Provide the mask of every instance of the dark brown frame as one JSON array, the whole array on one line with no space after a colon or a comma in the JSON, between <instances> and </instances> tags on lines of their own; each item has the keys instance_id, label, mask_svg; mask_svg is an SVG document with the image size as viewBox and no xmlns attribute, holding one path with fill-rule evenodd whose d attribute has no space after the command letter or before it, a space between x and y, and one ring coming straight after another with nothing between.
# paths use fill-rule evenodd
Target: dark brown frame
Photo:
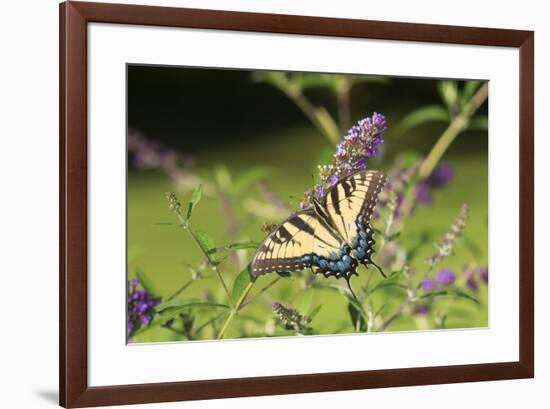
<instances>
[{"instance_id":1,"label":"dark brown frame","mask_svg":"<svg viewBox=\"0 0 550 409\"><path fill-rule=\"evenodd\" d=\"M77 407L299 393L509 379L532 378L534 374L534 169L533 161L534 139L534 32L528 31L373 21L175 8L95 3L67 2L60 5L60 334L60 405L67 407ZM88 387L87 378L87 24L91 22L232 30L310 35L512 47L519 48L520 68L519 83L520 159L520 280L519 361L481 364L299 375L97 387Z\"/></svg>"}]
</instances>

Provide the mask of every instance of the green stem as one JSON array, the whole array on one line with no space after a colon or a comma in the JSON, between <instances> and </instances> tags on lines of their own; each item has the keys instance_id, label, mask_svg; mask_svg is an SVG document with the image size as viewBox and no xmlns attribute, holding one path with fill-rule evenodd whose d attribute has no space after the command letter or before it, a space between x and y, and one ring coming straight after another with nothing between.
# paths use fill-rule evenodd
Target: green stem
<instances>
[{"instance_id":1,"label":"green stem","mask_svg":"<svg viewBox=\"0 0 550 409\"><path fill-rule=\"evenodd\" d=\"M234 304L228 288L219 270L215 264L211 260L209 256L196 237L194 233L189 226L184 225L184 229L188 232L193 239L196 245L200 248L203 253L208 264L213 271L214 271L223 287L230 304L233 308Z\"/></svg>"},{"instance_id":2,"label":"green stem","mask_svg":"<svg viewBox=\"0 0 550 409\"><path fill-rule=\"evenodd\" d=\"M471 118L488 97L488 83L484 83L464 107L461 113L455 116L445 131L441 135L420 167L418 174L418 180L423 180L429 176L437 165L451 144L456 138L468 125ZM414 203L415 189L409 189L401 209L402 220L405 220L407 216L411 213Z\"/></svg>"},{"instance_id":3,"label":"green stem","mask_svg":"<svg viewBox=\"0 0 550 409\"><path fill-rule=\"evenodd\" d=\"M301 93L292 93L285 89L282 90L287 94L287 96L292 99L295 103L315 126L325 135L331 144L337 144L340 140L341 136L339 127L325 109L314 107L308 99Z\"/></svg>"},{"instance_id":4,"label":"green stem","mask_svg":"<svg viewBox=\"0 0 550 409\"><path fill-rule=\"evenodd\" d=\"M259 290L256 294L244 303L242 305L239 310L241 310L250 304L258 297L274 285L279 281L282 279L279 275L278 277L273 280L268 284L264 287Z\"/></svg>"},{"instance_id":5,"label":"green stem","mask_svg":"<svg viewBox=\"0 0 550 409\"><path fill-rule=\"evenodd\" d=\"M192 278L186 282L177 290L170 296L167 299L167 301L170 301L180 294L193 283L194 279Z\"/></svg>"},{"instance_id":6,"label":"green stem","mask_svg":"<svg viewBox=\"0 0 550 409\"><path fill-rule=\"evenodd\" d=\"M348 77L343 76L338 83L336 92L338 109L338 114L340 129L349 129L351 125L351 116L350 99L351 83Z\"/></svg>"},{"instance_id":7,"label":"green stem","mask_svg":"<svg viewBox=\"0 0 550 409\"><path fill-rule=\"evenodd\" d=\"M433 170L440 160L443 155L454 140L468 125L470 119L488 97L488 83L484 83L472 98L465 106L461 113L456 116L435 144L425 160L422 164L419 171L419 178L424 179L430 175Z\"/></svg>"},{"instance_id":8,"label":"green stem","mask_svg":"<svg viewBox=\"0 0 550 409\"><path fill-rule=\"evenodd\" d=\"M247 286L239 298L237 302L231 311L218 334L217 339L222 339L229 325L237 313L240 307L250 291L253 286L254 282L249 282Z\"/></svg>"},{"instance_id":9,"label":"green stem","mask_svg":"<svg viewBox=\"0 0 550 409\"><path fill-rule=\"evenodd\" d=\"M201 251L205 257L207 263L210 267L216 274L226 294L230 304L232 307L234 306L233 301L225 281L219 271L216 265L212 261L190 227L189 228L188 220L181 214L181 210L178 208L173 210L180 221L182 228L189 233L194 242Z\"/></svg>"}]
</instances>

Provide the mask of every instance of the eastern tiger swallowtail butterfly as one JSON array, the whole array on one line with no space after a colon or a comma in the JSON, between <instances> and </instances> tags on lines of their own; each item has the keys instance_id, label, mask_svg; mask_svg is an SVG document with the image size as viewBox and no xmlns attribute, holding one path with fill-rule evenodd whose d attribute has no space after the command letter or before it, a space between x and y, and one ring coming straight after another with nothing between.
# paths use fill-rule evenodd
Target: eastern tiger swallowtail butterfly
<instances>
[{"instance_id":1,"label":"eastern tiger swallowtail butterfly","mask_svg":"<svg viewBox=\"0 0 550 409\"><path fill-rule=\"evenodd\" d=\"M383 275L382 271L372 260L374 249L373 229L369 222L377 202L378 196L386 181L385 175L377 171L360 171L338 181L320 201L313 199L313 208L295 213L287 219L261 243L251 263L251 274L255 277L272 272L288 273L308 268L327 277L344 278L348 284L351 277L357 274L356 269L359 264L375 266Z\"/></svg>"}]
</instances>

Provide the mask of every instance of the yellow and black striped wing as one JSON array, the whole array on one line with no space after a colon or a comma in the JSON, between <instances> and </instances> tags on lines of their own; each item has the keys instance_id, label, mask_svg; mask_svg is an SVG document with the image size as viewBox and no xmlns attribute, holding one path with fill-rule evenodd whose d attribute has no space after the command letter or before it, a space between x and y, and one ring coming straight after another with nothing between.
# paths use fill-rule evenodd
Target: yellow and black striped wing
<instances>
[{"instance_id":1,"label":"yellow and black striped wing","mask_svg":"<svg viewBox=\"0 0 550 409\"><path fill-rule=\"evenodd\" d=\"M330 219L331 223L345 242L352 247L354 247L358 238L359 232L357 221L360 216L362 220L365 224L369 223L375 208L378 196L383 187L386 182L386 178L384 174L378 171L361 171L342 179L335 184L327 194L323 206Z\"/></svg>"},{"instance_id":2,"label":"yellow and black striped wing","mask_svg":"<svg viewBox=\"0 0 550 409\"><path fill-rule=\"evenodd\" d=\"M312 266L317 257L333 258L338 256L342 244L341 239L337 238L325 224L321 222L313 210L307 210L293 215L286 220L272 233L266 238L257 251L252 261L250 269L252 275L257 276L273 272L289 272L298 271Z\"/></svg>"}]
</instances>

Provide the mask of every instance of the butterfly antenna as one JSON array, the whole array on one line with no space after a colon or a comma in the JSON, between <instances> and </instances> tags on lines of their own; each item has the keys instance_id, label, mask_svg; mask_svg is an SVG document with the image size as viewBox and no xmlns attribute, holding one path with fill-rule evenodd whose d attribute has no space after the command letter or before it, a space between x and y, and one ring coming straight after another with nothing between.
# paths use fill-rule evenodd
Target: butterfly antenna
<instances>
[{"instance_id":1,"label":"butterfly antenna","mask_svg":"<svg viewBox=\"0 0 550 409\"><path fill-rule=\"evenodd\" d=\"M375 262L374 263L371 259L370 262L373 266L377 267L376 268L381 274L384 278L387 278L386 274L383 271L380 266L378 266Z\"/></svg>"}]
</instances>

